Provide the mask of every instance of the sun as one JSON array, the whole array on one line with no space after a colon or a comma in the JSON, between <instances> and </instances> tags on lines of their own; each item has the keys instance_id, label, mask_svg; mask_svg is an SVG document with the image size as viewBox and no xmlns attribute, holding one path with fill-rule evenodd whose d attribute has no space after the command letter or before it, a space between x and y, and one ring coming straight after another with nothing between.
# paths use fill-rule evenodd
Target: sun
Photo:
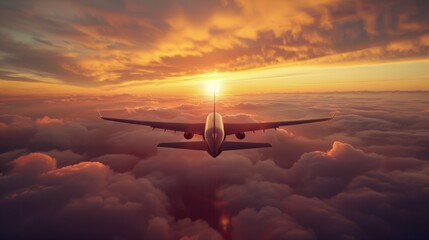
<instances>
[{"instance_id":1,"label":"sun","mask_svg":"<svg viewBox=\"0 0 429 240\"><path fill-rule=\"evenodd\" d=\"M206 73L199 76L198 81L199 79L199 84L201 87L200 89L204 95L212 96L214 95L219 96L222 89L222 83L224 79L224 77L222 73L216 72L209 72L211 73Z\"/></svg>"},{"instance_id":2,"label":"sun","mask_svg":"<svg viewBox=\"0 0 429 240\"><path fill-rule=\"evenodd\" d=\"M205 85L206 85L206 93L210 95L217 94L215 95L219 95L221 88L220 80L216 80L218 79L214 80L211 80L207 81Z\"/></svg>"},{"instance_id":3,"label":"sun","mask_svg":"<svg viewBox=\"0 0 429 240\"><path fill-rule=\"evenodd\" d=\"M216 82L214 81L210 81L206 83L206 89L208 94L213 94L217 92L218 90L218 85L220 85Z\"/></svg>"}]
</instances>

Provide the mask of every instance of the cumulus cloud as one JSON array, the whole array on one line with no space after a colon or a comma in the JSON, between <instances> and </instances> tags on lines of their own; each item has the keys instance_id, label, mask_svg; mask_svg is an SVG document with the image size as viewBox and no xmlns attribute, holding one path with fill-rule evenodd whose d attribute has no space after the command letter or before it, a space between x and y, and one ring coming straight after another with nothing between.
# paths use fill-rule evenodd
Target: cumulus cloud
<instances>
[{"instance_id":1,"label":"cumulus cloud","mask_svg":"<svg viewBox=\"0 0 429 240\"><path fill-rule=\"evenodd\" d=\"M425 174L429 165L426 161L406 159L394 159L363 152L349 145L336 142L328 152L313 152L303 155L291 168L284 171L280 178L271 178L269 182L248 182L243 185L236 185L225 188L221 193L220 198L226 202L225 207L232 212L239 212L235 223L239 229L253 221L260 221L257 216L269 211L266 206L274 207L268 212L277 217L273 221L277 224L284 222L285 226L299 224L293 228L300 230L304 230L303 235L309 237L314 235L320 238L372 238L376 237L404 239L408 234L422 240L426 234L421 224L410 225L400 228L399 218L403 217L402 221L415 223L423 220L411 205L407 206L403 205L403 201L410 201L417 204L427 198L427 193L417 190L416 180L424 185L428 183ZM410 163L422 171L409 173L401 163ZM402 194L405 188L412 192L418 191L417 196L410 198ZM270 234L283 233L274 230L275 224L268 227ZM403 179L400 184L393 183L395 178ZM399 206L405 207L407 213L402 214ZM288 233L285 227L283 234ZM427 211L426 207L420 210ZM417 221L414 217L419 216Z\"/></svg>"},{"instance_id":2,"label":"cumulus cloud","mask_svg":"<svg viewBox=\"0 0 429 240\"><path fill-rule=\"evenodd\" d=\"M235 239L307 239L316 239L313 233L308 231L301 226L295 223L293 219L287 215L283 213L278 209L271 207L264 207L258 213L253 209L243 209L234 219L233 224L235 228Z\"/></svg>"},{"instance_id":3,"label":"cumulus cloud","mask_svg":"<svg viewBox=\"0 0 429 240\"><path fill-rule=\"evenodd\" d=\"M221 239L219 234L202 221L193 221L186 219L175 222L173 217L168 214L169 205L165 193L154 187L150 181L144 178L136 178L130 174L117 174L113 172L106 166L97 162L85 162L60 168L55 168L55 160L47 155L39 153L32 153L15 160L13 169L5 175L0 178L0 182L4 190L0 204L3 213L10 217L0 223L8 229L2 233L3 236L17 238L40 237L72 239L79 236L86 238L111 238L112 236L129 239L134 239L146 236L152 239L190 238L199 239ZM34 220L21 222L26 217ZM19 180L19 184L13 184L12 180ZM23 181L28 178L32 181ZM49 231L49 236L45 235Z\"/></svg>"},{"instance_id":4,"label":"cumulus cloud","mask_svg":"<svg viewBox=\"0 0 429 240\"><path fill-rule=\"evenodd\" d=\"M0 119L4 127L0 129L1 150L0 159L0 207L3 217L0 224L7 238L24 239L29 237L52 238L74 238L173 239L258 239L263 236L269 239L287 238L294 239L427 239L426 223L429 215L427 206L428 196L428 133L425 93L326 93L322 94L288 94L243 96L224 98L218 109L228 122L244 121L249 122L322 116L333 110L340 112L331 122L247 134L245 141L269 141L274 147L267 149L224 152L215 160L205 152L155 148L159 142L183 140L183 135L143 127L102 121L93 110L99 106L108 109L103 113L120 117L176 121L200 121L210 107L207 103L175 98L156 99L125 96L77 96L68 98L34 99L29 105L27 99L8 100L7 112ZM45 117L64 121L39 125L36 120ZM243 97L247 98L246 104L236 103ZM27 112L28 107L39 111ZM127 111L126 106L136 110ZM45 115L46 111L56 115Z\"/></svg>"},{"instance_id":5,"label":"cumulus cloud","mask_svg":"<svg viewBox=\"0 0 429 240\"><path fill-rule=\"evenodd\" d=\"M133 155L119 154L107 154L109 155L105 155L95 158L93 161L99 162L104 164L108 166L117 172L124 172L132 170L135 165L137 164L140 159L137 157Z\"/></svg>"},{"instance_id":6,"label":"cumulus cloud","mask_svg":"<svg viewBox=\"0 0 429 240\"><path fill-rule=\"evenodd\" d=\"M61 123L65 120L57 118L52 118L48 116L44 116L44 117L36 119L36 123L41 125L45 124L60 123Z\"/></svg>"}]
</instances>

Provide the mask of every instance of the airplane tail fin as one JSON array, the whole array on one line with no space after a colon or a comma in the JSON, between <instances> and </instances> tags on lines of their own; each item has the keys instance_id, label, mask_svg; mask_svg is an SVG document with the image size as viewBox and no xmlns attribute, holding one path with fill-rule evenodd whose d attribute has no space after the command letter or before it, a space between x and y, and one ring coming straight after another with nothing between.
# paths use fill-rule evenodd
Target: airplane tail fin
<instances>
[{"instance_id":1,"label":"airplane tail fin","mask_svg":"<svg viewBox=\"0 0 429 240\"><path fill-rule=\"evenodd\" d=\"M217 112L216 111L216 85L214 85L213 88L213 113Z\"/></svg>"},{"instance_id":2,"label":"airplane tail fin","mask_svg":"<svg viewBox=\"0 0 429 240\"><path fill-rule=\"evenodd\" d=\"M233 142L225 141L222 145L221 150L222 148L222 151L234 150L245 149L261 148L272 147L272 145L268 143L264 143L246 142Z\"/></svg>"},{"instance_id":3,"label":"airplane tail fin","mask_svg":"<svg viewBox=\"0 0 429 240\"><path fill-rule=\"evenodd\" d=\"M216 119L215 121L216 117L216 86L214 83L213 88L213 128L215 128L216 124Z\"/></svg>"},{"instance_id":4,"label":"airplane tail fin","mask_svg":"<svg viewBox=\"0 0 429 240\"><path fill-rule=\"evenodd\" d=\"M203 141L192 141L190 142L172 142L162 143L158 144L158 147L169 148L187 149L190 150L198 150L207 151L208 149L207 143Z\"/></svg>"}]
</instances>

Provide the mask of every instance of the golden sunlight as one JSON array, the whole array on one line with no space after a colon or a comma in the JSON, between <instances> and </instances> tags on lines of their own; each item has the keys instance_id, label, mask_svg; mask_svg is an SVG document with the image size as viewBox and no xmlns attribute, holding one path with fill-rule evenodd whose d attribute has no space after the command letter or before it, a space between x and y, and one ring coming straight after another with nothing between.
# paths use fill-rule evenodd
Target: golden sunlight
<instances>
[{"instance_id":1,"label":"golden sunlight","mask_svg":"<svg viewBox=\"0 0 429 240\"><path fill-rule=\"evenodd\" d=\"M206 87L207 93L211 95L219 93L220 87L220 86L219 82L215 81L210 81L206 83Z\"/></svg>"},{"instance_id":2,"label":"golden sunlight","mask_svg":"<svg viewBox=\"0 0 429 240\"><path fill-rule=\"evenodd\" d=\"M210 79L205 81L206 93L210 95L217 94L215 95L219 95L221 90L221 84L222 78L219 77L217 73L209 73L206 77Z\"/></svg>"}]
</instances>

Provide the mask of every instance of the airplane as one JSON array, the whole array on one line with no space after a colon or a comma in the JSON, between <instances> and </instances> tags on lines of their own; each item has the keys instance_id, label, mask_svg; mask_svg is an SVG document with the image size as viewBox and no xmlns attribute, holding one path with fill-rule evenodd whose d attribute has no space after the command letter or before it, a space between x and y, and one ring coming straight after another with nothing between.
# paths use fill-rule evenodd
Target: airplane
<instances>
[{"instance_id":1,"label":"airplane","mask_svg":"<svg viewBox=\"0 0 429 240\"><path fill-rule=\"evenodd\" d=\"M249 123L224 123L222 115L216 112L216 98L214 92L213 105L213 112L206 117L205 123L188 123L166 122L150 121L104 117L99 113L101 119L111 121L148 126L154 129L161 129L184 133L184 138L188 140L192 139L196 135L201 135L204 141L196 141L174 142L161 143L157 145L158 147L207 151L214 159L223 151L248 149L272 147L270 143L248 142L237 142L225 140L228 135L235 135L237 139L242 140L246 137L246 132L254 132L258 130L275 129L284 126L303 124L333 120L334 116L323 118L281 121L273 122Z\"/></svg>"}]
</instances>

